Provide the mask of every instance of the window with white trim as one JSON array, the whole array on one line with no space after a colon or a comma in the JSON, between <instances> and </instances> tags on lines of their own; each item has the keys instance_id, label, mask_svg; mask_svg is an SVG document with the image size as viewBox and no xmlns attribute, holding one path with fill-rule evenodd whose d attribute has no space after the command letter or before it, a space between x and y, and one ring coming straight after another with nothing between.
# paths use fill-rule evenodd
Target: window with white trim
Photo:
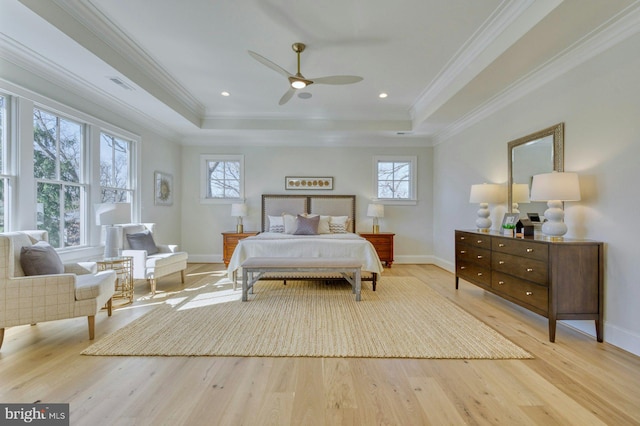
<instances>
[{"instance_id":1,"label":"window with white trim","mask_svg":"<svg viewBox=\"0 0 640 426\"><path fill-rule=\"evenodd\" d=\"M34 108L33 120L34 134L33 146L35 187L36 193L36 228L48 231L50 245L60 248L82 245L85 241L84 228L84 216L87 200L83 174L84 164L84 124L75 121L41 109Z\"/></svg>"},{"instance_id":2,"label":"window with white trim","mask_svg":"<svg viewBox=\"0 0 640 426\"><path fill-rule=\"evenodd\" d=\"M105 132L101 132L100 137L100 177L101 203L117 203L132 202L133 198L133 191L131 175L132 165L133 142L115 136Z\"/></svg>"},{"instance_id":3,"label":"window with white trim","mask_svg":"<svg viewBox=\"0 0 640 426\"><path fill-rule=\"evenodd\" d=\"M241 155L201 155L201 203L225 203L244 199L244 157Z\"/></svg>"},{"instance_id":4,"label":"window with white trim","mask_svg":"<svg viewBox=\"0 0 640 426\"><path fill-rule=\"evenodd\" d=\"M0 94L0 232L5 232L7 224L8 216L10 209L9 198L9 189L10 177L8 174L8 117L7 113L8 107L8 96Z\"/></svg>"},{"instance_id":5,"label":"window with white trim","mask_svg":"<svg viewBox=\"0 0 640 426\"><path fill-rule=\"evenodd\" d=\"M383 201L415 201L417 192L417 158L414 156L376 156L374 159L374 189L377 199Z\"/></svg>"}]
</instances>

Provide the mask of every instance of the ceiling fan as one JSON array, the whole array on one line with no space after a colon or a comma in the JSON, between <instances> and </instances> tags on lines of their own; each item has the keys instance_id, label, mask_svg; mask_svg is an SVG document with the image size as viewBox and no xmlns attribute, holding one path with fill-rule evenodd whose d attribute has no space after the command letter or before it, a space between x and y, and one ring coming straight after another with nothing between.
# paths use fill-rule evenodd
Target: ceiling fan
<instances>
[{"instance_id":1,"label":"ceiling fan","mask_svg":"<svg viewBox=\"0 0 640 426\"><path fill-rule=\"evenodd\" d=\"M252 51L247 51L252 57L266 66L283 75L289 80L289 88L281 98L278 105L282 105L288 102L292 97L296 90L304 88L312 84L321 84L340 85L356 83L364 79L358 76L342 75L330 76L308 79L303 76L300 71L300 54L306 49L306 44L298 42L292 45L292 49L297 55L297 72L295 75L290 73L278 65L262 56Z\"/></svg>"}]
</instances>

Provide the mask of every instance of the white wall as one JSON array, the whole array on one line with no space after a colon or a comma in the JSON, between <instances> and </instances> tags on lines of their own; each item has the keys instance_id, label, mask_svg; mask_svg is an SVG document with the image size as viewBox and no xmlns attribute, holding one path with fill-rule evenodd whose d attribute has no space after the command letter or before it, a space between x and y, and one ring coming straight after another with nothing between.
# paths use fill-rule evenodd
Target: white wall
<instances>
[{"instance_id":1,"label":"white wall","mask_svg":"<svg viewBox=\"0 0 640 426\"><path fill-rule=\"evenodd\" d=\"M374 195L373 180L373 155L415 155L418 159L418 204L413 206L385 206L385 217L380 220L381 231L395 232L395 261L399 263L429 263L433 252L432 237L432 148L372 148L308 147L246 147L219 147L189 146L182 149L182 162L183 176L182 247L189 252L190 261L220 262L222 255L222 232L235 229L235 218L230 217L230 205L199 204L200 170L197 166L201 154L243 154L245 169L245 196L250 215L244 219L244 230L260 230L261 195L266 193L281 194L295 194L300 192L284 190L284 176L334 176L334 191L313 191L318 194L355 194L357 213L356 221L357 231L371 231L372 219L366 216L367 204ZM398 139L390 140L389 145L393 144Z\"/></svg>"},{"instance_id":2,"label":"white wall","mask_svg":"<svg viewBox=\"0 0 640 426\"><path fill-rule=\"evenodd\" d=\"M636 240L631 231L636 229L636 216L640 210L640 193L636 187L640 180L640 79L640 35L636 35L570 71L463 132L436 146L434 152L434 229L435 251L439 264L453 271L454 253L454 229L473 228L477 206L468 204L469 185L485 181L507 182L507 142L560 122L565 122L565 171L579 172L582 196L581 202L566 203L566 219L569 229L568 237L579 237L605 242L605 319L604 340L640 355L640 265L637 254ZM570 324L595 335L593 321L574 321ZM505 208L492 206L494 224L500 220Z\"/></svg>"}]
</instances>

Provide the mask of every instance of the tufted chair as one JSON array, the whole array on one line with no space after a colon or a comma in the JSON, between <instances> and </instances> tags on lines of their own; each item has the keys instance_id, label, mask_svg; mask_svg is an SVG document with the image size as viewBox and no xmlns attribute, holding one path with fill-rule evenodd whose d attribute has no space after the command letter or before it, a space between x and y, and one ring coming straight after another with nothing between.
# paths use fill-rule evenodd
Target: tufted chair
<instances>
[{"instance_id":1,"label":"tufted chair","mask_svg":"<svg viewBox=\"0 0 640 426\"><path fill-rule=\"evenodd\" d=\"M96 264L92 262L65 264L63 274L25 276L20 260L21 247L34 245L37 241L48 241L48 231L23 231L19 232L0 233L0 348L4 337L4 329L8 327L76 317L88 316L89 340L94 340L95 316L106 304L108 309L108 315L111 316L111 299L115 289L116 275L114 271L96 272Z\"/></svg>"},{"instance_id":2,"label":"tufted chair","mask_svg":"<svg viewBox=\"0 0 640 426\"><path fill-rule=\"evenodd\" d=\"M139 234L148 230L153 238L156 228L156 223L133 223L114 225L122 228L123 233L122 238L122 256L133 256L133 274L135 279L146 279L149 283L152 295L156 294L156 283L158 278L177 272L181 272L181 282L184 283L185 279L184 273L186 269L188 256L186 252L178 251L178 245L159 244L154 240L152 248L157 249L156 253L150 255L148 250L138 249L132 248L128 241L127 234Z\"/></svg>"}]
</instances>

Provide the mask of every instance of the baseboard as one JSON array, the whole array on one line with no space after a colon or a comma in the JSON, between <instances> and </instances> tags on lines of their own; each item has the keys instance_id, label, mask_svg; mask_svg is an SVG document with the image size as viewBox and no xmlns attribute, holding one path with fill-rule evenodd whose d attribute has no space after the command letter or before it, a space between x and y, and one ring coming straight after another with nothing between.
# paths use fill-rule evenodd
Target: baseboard
<instances>
[{"instance_id":1,"label":"baseboard","mask_svg":"<svg viewBox=\"0 0 640 426\"><path fill-rule=\"evenodd\" d=\"M394 255L394 264L434 264L434 256L411 255L407 256L408 255Z\"/></svg>"}]
</instances>

